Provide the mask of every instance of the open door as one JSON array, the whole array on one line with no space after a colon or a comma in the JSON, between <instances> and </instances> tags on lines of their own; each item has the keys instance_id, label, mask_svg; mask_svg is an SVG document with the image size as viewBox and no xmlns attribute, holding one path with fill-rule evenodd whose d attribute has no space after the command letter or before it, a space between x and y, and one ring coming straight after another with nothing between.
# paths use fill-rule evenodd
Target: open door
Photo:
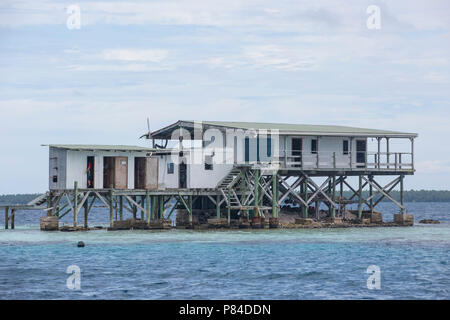
<instances>
[{"instance_id":1,"label":"open door","mask_svg":"<svg viewBox=\"0 0 450 320\"><path fill-rule=\"evenodd\" d=\"M158 158L154 157L135 157L135 189L153 190L158 188L158 171L159 163Z\"/></svg>"},{"instance_id":2,"label":"open door","mask_svg":"<svg viewBox=\"0 0 450 320\"><path fill-rule=\"evenodd\" d=\"M114 188L114 180L115 164L114 157L104 157L103 162L103 188L107 189L111 187L111 184Z\"/></svg>"},{"instance_id":3,"label":"open door","mask_svg":"<svg viewBox=\"0 0 450 320\"><path fill-rule=\"evenodd\" d=\"M360 168L365 167L367 161L366 157L367 151L367 140L357 140L356 143L356 150L357 152L356 157L357 167Z\"/></svg>"},{"instance_id":4,"label":"open door","mask_svg":"<svg viewBox=\"0 0 450 320\"><path fill-rule=\"evenodd\" d=\"M179 165L179 188L187 188L187 166L185 162L184 161L180 161L182 162Z\"/></svg>"},{"instance_id":5,"label":"open door","mask_svg":"<svg viewBox=\"0 0 450 320\"><path fill-rule=\"evenodd\" d=\"M301 166L302 158L302 154L303 142L302 138L292 138L292 152L293 162L295 162L295 167L299 167Z\"/></svg>"},{"instance_id":6,"label":"open door","mask_svg":"<svg viewBox=\"0 0 450 320\"><path fill-rule=\"evenodd\" d=\"M87 167L86 172L87 184L86 184L88 189L90 188L94 188L94 169L95 157L93 156L88 156L87 159Z\"/></svg>"}]
</instances>

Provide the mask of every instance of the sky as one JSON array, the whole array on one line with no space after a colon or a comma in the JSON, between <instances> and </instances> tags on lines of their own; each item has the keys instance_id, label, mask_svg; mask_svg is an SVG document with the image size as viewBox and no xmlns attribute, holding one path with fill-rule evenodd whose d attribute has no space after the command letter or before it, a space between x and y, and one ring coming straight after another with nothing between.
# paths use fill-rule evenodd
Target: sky
<instances>
[{"instance_id":1,"label":"sky","mask_svg":"<svg viewBox=\"0 0 450 320\"><path fill-rule=\"evenodd\" d=\"M181 119L222 120L343 125L419 133L416 143L416 175L405 180L407 189L450 189L450 99L450 2L446 0L397 0L393 1L337 0L294 1L290 0L234 0L76 1L15 1L1 0L0 9L0 194L42 192L48 189L48 149L40 145L51 143L151 145L138 137L147 131L146 117L150 118L152 131ZM372 11L370 5L379 8L379 16ZM72 6L79 8L79 21Z\"/></svg>"}]
</instances>

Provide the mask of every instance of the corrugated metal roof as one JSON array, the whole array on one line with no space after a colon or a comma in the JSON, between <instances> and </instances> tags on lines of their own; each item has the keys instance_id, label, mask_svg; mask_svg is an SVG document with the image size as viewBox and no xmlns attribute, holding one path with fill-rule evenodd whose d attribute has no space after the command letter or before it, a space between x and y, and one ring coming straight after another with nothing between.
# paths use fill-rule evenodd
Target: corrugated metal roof
<instances>
[{"instance_id":1,"label":"corrugated metal roof","mask_svg":"<svg viewBox=\"0 0 450 320\"><path fill-rule=\"evenodd\" d=\"M247 122L206 121L195 121L204 125L248 130L252 129L259 130L279 130L280 134L287 133L303 135L326 135L345 136L349 135L374 136L401 136L414 137L418 135L415 133L408 133L395 131L344 126L334 125L313 125L297 124L275 123ZM167 131L171 131L179 126L188 124L193 125L194 121L193 120L179 120L178 122L151 133L154 137Z\"/></svg>"},{"instance_id":2,"label":"corrugated metal roof","mask_svg":"<svg viewBox=\"0 0 450 320\"><path fill-rule=\"evenodd\" d=\"M72 150L101 150L108 151L106 150L123 151L156 151L156 149L138 146L115 145L87 145L67 144L50 144L46 145L42 145L42 146L46 146L63 149Z\"/></svg>"},{"instance_id":3,"label":"corrugated metal roof","mask_svg":"<svg viewBox=\"0 0 450 320\"><path fill-rule=\"evenodd\" d=\"M229 127L243 129L254 129L258 130L263 129L269 130L292 131L304 132L327 133L349 133L356 134L360 133L367 134L398 134L402 132L383 130L354 127L331 125L314 125L296 124L274 123L243 122L233 122L211 121L205 121L202 123L209 125Z\"/></svg>"}]
</instances>

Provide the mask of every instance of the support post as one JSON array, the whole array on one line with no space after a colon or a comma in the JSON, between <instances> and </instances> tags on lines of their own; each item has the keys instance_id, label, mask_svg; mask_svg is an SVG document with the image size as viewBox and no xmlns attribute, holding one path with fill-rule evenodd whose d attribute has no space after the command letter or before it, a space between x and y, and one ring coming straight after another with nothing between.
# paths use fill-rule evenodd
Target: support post
<instances>
[{"instance_id":1,"label":"support post","mask_svg":"<svg viewBox=\"0 0 450 320\"><path fill-rule=\"evenodd\" d=\"M363 180L362 175L359 175L359 183L358 196L359 200L358 205L358 219L361 219L362 215L363 203L362 188Z\"/></svg>"},{"instance_id":2,"label":"support post","mask_svg":"<svg viewBox=\"0 0 450 320\"><path fill-rule=\"evenodd\" d=\"M254 179L254 206L255 206L254 210L255 216L259 216L259 175L260 173L258 169L255 170ZM230 192L228 198L230 199Z\"/></svg>"},{"instance_id":3,"label":"support post","mask_svg":"<svg viewBox=\"0 0 450 320\"><path fill-rule=\"evenodd\" d=\"M112 229L114 222L114 210L113 193L113 185L111 184L110 186L109 195L110 219L110 226Z\"/></svg>"},{"instance_id":4,"label":"support post","mask_svg":"<svg viewBox=\"0 0 450 320\"><path fill-rule=\"evenodd\" d=\"M11 229L15 229L15 217L16 209L12 209L11 212L10 221L11 219Z\"/></svg>"},{"instance_id":5,"label":"support post","mask_svg":"<svg viewBox=\"0 0 450 320\"><path fill-rule=\"evenodd\" d=\"M303 198L306 204L308 201L308 183L306 179L304 179L302 186ZM302 206L303 218L308 218L308 206L304 205Z\"/></svg>"},{"instance_id":6,"label":"support post","mask_svg":"<svg viewBox=\"0 0 450 320\"><path fill-rule=\"evenodd\" d=\"M156 196L151 196L151 215L150 219L152 222L155 218L156 202Z\"/></svg>"},{"instance_id":7,"label":"support post","mask_svg":"<svg viewBox=\"0 0 450 320\"><path fill-rule=\"evenodd\" d=\"M379 137L377 137L377 143L378 147L377 152L377 168L380 169L381 149L381 138Z\"/></svg>"},{"instance_id":8,"label":"support post","mask_svg":"<svg viewBox=\"0 0 450 320\"><path fill-rule=\"evenodd\" d=\"M49 195L47 201L47 206L49 210L47 212L47 216L52 216L53 214L53 208L52 210L53 204L53 200L52 202L53 198L52 193L50 190Z\"/></svg>"},{"instance_id":9,"label":"support post","mask_svg":"<svg viewBox=\"0 0 450 320\"><path fill-rule=\"evenodd\" d=\"M340 212L342 216L343 214L343 212L342 207L344 199L343 194L344 177L341 176L340 179L340 197L339 208L339 212Z\"/></svg>"},{"instance_id":10,"label":"support post","mask_svg":"<svg viewBox=\"0 0 450 320\"><path fill-rule=\"evenodd\" d=\"M136 220L137 216L137 208L135 204L134 203L132 207L133 215L133 219ZM136 202L137 202L137 198L138 197L134 196L131 198Z\"/></svg>"},{"instance_id":11,"label":"support post","mask_svg":"<svg viewBox=\"0 0 450 320\"><path fill-rule=\"evenodd\" d=\"M373 199L372 197L373 195L373 187L371 183L369 185L369 191L370 203L369 201L370 207L370 211L372 215L374 211ZM372 182L373 182L373 176L369 176L369 181Z\"/></svg>"},{"instance_id":12,"label":"support post","mask_svg":"<svg viewBox=\"0 0 450 320\"><path fill-rule=\"evenodd\" d=\"M275 171L273 172L272 181L272 215L274 218L278 218L278 206L277 208L278 200L277 179L277 171Z\"/></svg>"},{"instance_id":13,"label":"support post","mask_svg":"<svg viewBox=\"0 0 450 320\"><path fill-rule=\"evenodd\" d=\"M316 220L319 220L320 218L320 208L319 210L320 203L319 201L315 201L315 212Z\"/></svg>"},{"instance_id":14,"label":"support post","mask_svg":"<svg viewBox=\"0 0 450 320\"><path fill-rule=\"evenodd\" d=\"M88 206L88 200L87 198L83 205L84 211L84 228L87 229L88 229L88 209L89 211ZM94 200L92 201L95 201L95 197Z\"/></svg>"},{"instance_id":15,"label":"support post","mask_svg":"<svg viewBox=\"0 0 450 320\"><path fill-rule=\"evenodd\" d=\"M8 229L9 225L8 227L8 221L9 207L5 207L5 230Z\"/></svg>"},{"instance_id":16,"label":"support post","mask_svg":"<svg viewBox=\"0 0 450 320\"><path fill-rule=\"evenodd\" d=\"M332 199L335 203L336 193L336 178L337 177L333 176L332 181ZM331 213L331 217L334 219L336 215L336 209L331 203L330 205L332 206Z\"/></svg>"},{"instance_id":17,"label":"support post","mask_svg":"<svg viewBox=\"0 0 450 320\"><path fill-rule=\"evenodd\" d=\"M230 225L231 221L231 191L228 187L227 202L228 202L227 211L227 217L228 225ZM255 201L257 201L256 199L255 197Z\"/></svg>"},{"instance_id":18,"label":"support post","mask_svg":"<svg viewBox=\"0 0 450 320\"><path fill-rule=\"evenodd\" d=\"M389 138L386 138L386 142L387 158L387 167L389 170L390 166L390 151Z\"/></svg>"},{"instance_id":19,"label":"support post","mask_svg":"<svg viewBox=\"0 0 450 320\"><path fill-rule=\"evenodd\" d=\"M405 214L404 201L404 175L401 175L400 180L400 202L402 207L401 210L401 214L403 215Z\"/></svg>"},{"instance_id":20,"label":"support post","mask_svg":"<svg viewBox=\"0 0 450 320\"><path fill-rule=\"evenodd\" d=\"M160 219L164 219L164 196L160 196L159 199L159 217Z\"/></svg>"},{"instance_id":21,"label":"support post","mask_svg":"<svg viewBox=\"0 0 450 320\"><path fill-rule=\"evenodd\" d=\"M142 208L145 208L145 196L141 196L141 203L140 203ZM144 221L145 219L145 211L143 210L141 210L141 221Z\"/></svg>"},{"instance_id":22,"label":"support post","mask_svg":"<svg viewBox=\"0 0 450 320\"><path fill-rule=\"evenodd\" d=\"M191 225L193 221L192 212L193 202L192 195L189 195L188 198L189 214L189 221L190 225Z\"/></svg>"},{"instance_id":23,"label":"support post","mask_svg":"<svg viewBox=\"0 0 450 320\"><path fill-rule=\"evenodd\" d=\"M74 203L73 207L74 211L73 216L73 227L76 228L77 226L77 221L78 203L78 183L76 180L74 183Z\"/></svg>"},{"instance_id":24,"label":"support post","mask_svg":"<svg viewBox=\"0 0 450 320\"><path fill-rule=\"evenodd\" d=\"M415 167L414 160L414 138L411 138L411 163L412 169L413 171Z\"/></svg>"},{"instance_id":25,"label":"support post","mask_svg":"<svg viewBox=\"0 0 450 320\"><path fill-rule=\"evenodd\" d=\"M146 197L145 195L146 201L146 207L145 205L146 213L146 221L148 225L150 222L150 197L149 192L150 191L146 190Z\"/></svg>"},{"instance_id":26,"label":"support post","mask_svg":"<svg viewBox=\"0 0 450 320\"><path fill-rule=\"evenodd\" d=\"M221 214L219 213L221 213L220 210L220 196L218 195L216 195L216 218L219 219Z\"/></svg>"},{"instance_id":27,"label":"support post","mask_svg":"<svg viewBox=\"0 0 450 320\"><path fill-rule=\"evenodd\" d=\"M123 196L119 196L119 220L122 221L123 219Z\"/></svg>"}]
</instances>

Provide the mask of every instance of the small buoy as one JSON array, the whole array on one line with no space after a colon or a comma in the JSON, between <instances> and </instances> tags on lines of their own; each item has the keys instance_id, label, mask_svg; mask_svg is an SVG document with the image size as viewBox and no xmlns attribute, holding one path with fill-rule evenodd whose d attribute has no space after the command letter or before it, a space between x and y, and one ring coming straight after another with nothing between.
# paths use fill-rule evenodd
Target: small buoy
<instances>
[{"instance_id":1,"label":"small buoy","mask_svg":"<svg viewBox=\"0 0 450 320\"><path fill-rule=\"evenodd\" d=\"M83 241L79 241L77 245L77 247L85 247L85 245Z\"/></svg>"}]
</instances>

